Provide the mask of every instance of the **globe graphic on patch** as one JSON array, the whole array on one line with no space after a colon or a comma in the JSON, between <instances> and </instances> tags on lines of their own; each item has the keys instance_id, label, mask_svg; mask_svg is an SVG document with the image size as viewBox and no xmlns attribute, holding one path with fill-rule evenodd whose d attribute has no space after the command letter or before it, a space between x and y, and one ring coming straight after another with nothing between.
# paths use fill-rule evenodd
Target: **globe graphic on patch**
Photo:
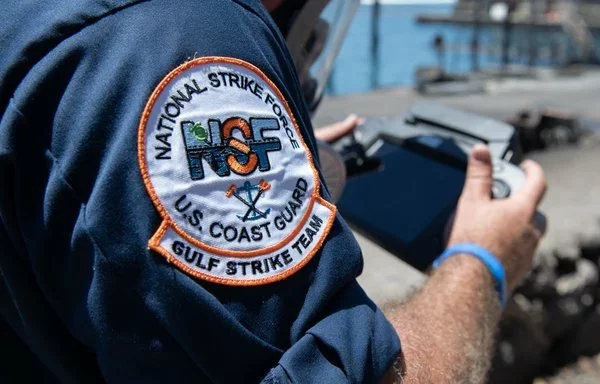
<instances>
[{"instance_id":1,"label":"globe graphic on patch","mask_svg":"<svg viewBox=\"0 0 600 384\"><path fill-rule=\"evenodd\" d=\"M198 122L197 122L190 128L190 132L194 135L194 137L200 141L205 141L207 138L207 132L205 128Z\"/></svg>"}]
</instances>

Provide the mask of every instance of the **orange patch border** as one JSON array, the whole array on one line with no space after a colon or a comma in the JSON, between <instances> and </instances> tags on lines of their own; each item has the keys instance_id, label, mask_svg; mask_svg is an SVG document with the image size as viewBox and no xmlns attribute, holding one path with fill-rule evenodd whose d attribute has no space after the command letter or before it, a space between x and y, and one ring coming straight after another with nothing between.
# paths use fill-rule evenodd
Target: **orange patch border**
<instances>
[{"instance_id":1,"label":"orange patch border","mask_svg":"<svg viewBox=\"0 0 600 384\"><path fill-rule=\"evenodd\" d=\"M254 286L272 283L282 280L290 276L306 265L314 256L322 246L335 220L337 209L334 205L320 197L317 197L320 203L331 211L330 215L327 221L322 235L312 250L308 253L294 266L280 273L267 277L256 279L241 280L218 277L204 273L189 267L184 263L173 256L170 252L160 245L160 241L169 227L164 220L159 229L151 239L149 243L149 248L155 251L165 258L167 262L173 264L191 276L211 282L234 286Z\"/></svg>"},{"instance_id":2,"label":"orange patch border","mask_svg":"<svg viewBox=\"0 0 600 384\"><path fill-rule=\"evenodd\" d=\"M332 226L336 216L337 210L336 206L325 200L319 195L320 189L320 180L318 172L315 166L313 157L300 132L294 115L287 101L277 86L257 67L243 60L227 57L210 56L191 60L177 67L164 77L151 95L143 110L138 129L138 161L143 181L153 203L163 220L157 231L148 242L149 249L154 250L166 258L168 262L173 264L192 276L213 282L242 286L259 285L281 280L294 273L310 261L316 252L320 249ZM149 117L159 96L175 77L186 70L197 66L216 63L231 64L246 68L257 75L270 86L283 105L291 119L298 140L305 151L313 176L313 192L310 197L310 201L305 214L293 231L278 243L265 248L249 251L236 251L217 248L204 243L188 234L174 222L160 200L154 189L148 173L146 158L146 128ZM282 248L294 238L301 230L308 219L316 201L328 208L331 212L321 238L310 252L304 256L300 262L293 267L279 274L264 278L252 280L239 280L215 277L195 270L176 259L165 249L160 245L160 241L169 227L191 244L198 248L217 255L242 259L264 255Z\"/></svg>"}]
</instances>

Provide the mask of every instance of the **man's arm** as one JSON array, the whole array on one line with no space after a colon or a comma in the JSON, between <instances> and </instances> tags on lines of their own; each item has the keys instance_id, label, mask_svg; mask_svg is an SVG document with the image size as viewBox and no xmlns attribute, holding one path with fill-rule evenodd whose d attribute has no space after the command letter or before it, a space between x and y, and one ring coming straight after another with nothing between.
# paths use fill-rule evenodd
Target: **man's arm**
<instances>
[{"instance_id":1,"label":"man's arm","mask_svg":"<svg viewBox=\"0 0 600 384\"><path fill-rule=\"evenodd\" d=\"M501 312L497 292L491 275L481 261L471 255L457 255L448 259L434 272L425 286L404 305L389 308L386 314L401 337L404 357L388 373L382 382L425 383L480 383L484 381L490 363L495 329ZM466 183L457 209L457 213L449 245L465 242L473 242L485 247L497 256L504 266L509 290L513 290L530 268L534 252L542 233L533 223L537 206L542 198L546 187L542 169L532 161L524 163L523 168L527 174L527 182L521 191L507 200L491 200L492 169L489 152L483 147L476 147L470 157Z\"/></svg>"},{"instance_id":2,"label":"man's arm","mask_svg":"<svg viewBox=\"0 0 600 384\"><path fill-rule=\"evenodd\" d=\"M500 314L500 306L491 276L477 259L467 255L457 255L445 262L432 276L427 284L404 305L387 309L386 314L401 337L406 369L404 376L407 383L481 383L489 368L495 328ZM395 367L395 371L391 371L386 379L391 383L398 373L402 373L401 367Z\"/></svg>"}]
</instances>

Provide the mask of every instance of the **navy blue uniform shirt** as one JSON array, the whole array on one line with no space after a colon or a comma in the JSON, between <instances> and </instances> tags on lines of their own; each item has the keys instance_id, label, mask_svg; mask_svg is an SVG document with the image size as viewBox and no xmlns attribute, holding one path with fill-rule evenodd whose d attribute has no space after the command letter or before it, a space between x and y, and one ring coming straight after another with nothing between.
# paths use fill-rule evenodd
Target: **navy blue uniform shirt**
<instances>
[{"instance_id":1,"label":"navy blue uniform shirt","mask_svg":"<svg viewBox=\"0 0 600 384\"><path fill-rule=\"evenodd\" d=\"M218 258L208 259L212 266L195 263L198 273L183 269L186 243L174 239L162 254L148 244L164 221L143 180L140 168L138 128L151 96L170 71L195 58L226 57L248 64L237 69L249 75L235 78L253 101L273 108L279 119L252 120L244 135L261 134L267 139L230 142L224 167L210 163L216 173L246 172L253 153L258 153L253 166L266 170L278 166L268 160L296 149L302 139L311 154L315 152L315 140L294 67L281 34L258 0L64 0L9 0L2 5L0 29L0 307L5 326L33 352L24 363L33 368L43 365L61 382L200 382L363 383L378 382L400 353L400 343L395 331L355 280L362 268L362 253L342 217L335 216L324 242L310 245L307 239L295 242L316 251L294 270L265 284L229 285L200 273L220 262ZM267 217L266 201L277 193L277 180L263 179L257 184L225 184L219 198L239 210L239 223ZM208 172L206 135L223 122L191 123L183 138L199 141L186 147L188 163L181 168L198 179ZM208 95L227 84L233 88L231 75L213 76L210 83L181 82L182 98L212 102ZM278 268L292 258L283 254L262 264L248 264L248 273ZM310 178L294 178L294 200L300 204ZM227 226L216 222L202 229L223 240ZM281 136L292 115L302 137ZM235 262L222 271L223 276L236 274L243 264ZM288 120L281 118L274 104L288 104ZM317 175L315 188L325 200L329 198ZM175 147L176 131L159 139ZM180 100L172 107L164 113L176 113L187 104ZM318 218L313 223L317 231L323 228ZM215 63L229 70L228 60ZM225 98L241 105L246 99ZM157 180L151 163L150 178Z\"/></svg>"}]
</instances>

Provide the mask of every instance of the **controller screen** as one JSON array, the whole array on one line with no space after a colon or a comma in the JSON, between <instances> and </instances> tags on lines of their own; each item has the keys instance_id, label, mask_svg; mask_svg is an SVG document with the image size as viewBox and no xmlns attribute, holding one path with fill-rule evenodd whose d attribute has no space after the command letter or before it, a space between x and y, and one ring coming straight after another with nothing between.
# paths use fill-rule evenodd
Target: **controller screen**
<instances>
[{"instance_id":1,"label":"controller screen","mask_svg":"<svg viewBox=\"0 0 600 384\"><path fill-rule=\"evenodd\" d=\"M417 268L424 271L443 249L443 233L449 217L453 211L462 189L465 177L465 168L457 165L456 159L445 160L444 156L436 156L437 147L430 145L428 151L416 150L408 146L395 144L384 140L374 155L383 161L380 170L361 175L348 181L338 206L343 216L355 227L382 246ZM445 145L448 149L448 143L437 143L441 146Z\"/></svg>"}]
</instances>

